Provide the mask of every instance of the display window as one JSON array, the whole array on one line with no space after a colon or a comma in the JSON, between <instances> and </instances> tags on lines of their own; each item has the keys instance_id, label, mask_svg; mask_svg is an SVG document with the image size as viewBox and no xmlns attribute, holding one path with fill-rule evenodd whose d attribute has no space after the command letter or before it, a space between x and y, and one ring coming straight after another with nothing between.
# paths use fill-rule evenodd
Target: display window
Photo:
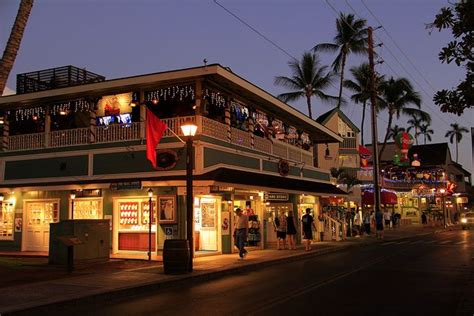
<instances>
[{"instance_id":1,"label":"display window","mask_svg":"<svg viewBox=\"0 0 474 316\"><path fill-rule=\"evenodd\" d=\"M74 206L74 214L73 219L102 219L103 215L102 198L77 198L73 200ZM70 208L72 206L72 202L70 199Z\"/></svg>"},{"instance_id":2,"label":"display window","mask_svg":"<svg viewBox=\"0 0 474 316\"><path fill-rule=\"evenodd\" d=\"M262 218L259 206L259 201L253 195L251 199L249 195L248 199L242 200L234 200L234 215L236 209L239 208L242 210L244 215L248 216L249 224L249 229L247 241L247 246L252 247L258 247L262 246L262 233L263 229L261 219Z\"/></svg>"},{"instance_id":3,"label":"display window","mask_svg":"<svg viewBox=\"0 0 474 316\"><path fill-rule=\"evenodd\" d=\"M194 200L194 220L195 218L194 229L195 233L194 238L195 251L219 251L219 246L218 242L219 238L219 224L220 200L213 197L196 197Z\"/></svg>"},{"instance_id":4,"label":"display window","mask_svg":"<svg viewBox=\"0 0 474 316\"><path fill-rule=\"evenodd\" d=\"M14 234L14 200L5 201L1 202L0 209L0 240L14 240Z\"/></svg>"},{"instance_id":5,"label":"display window","mask_svg":"<svg viewBox=\"0 0 474 316\"><path fill-rule=\"evenodd\" d=\"M114 199L114 252L121 251L148 251L149 243L149 226L150 206L148 197L139 197L135 198L126 198ZM152 224L151 228L152 232L152 250L156 252L157 237L156 239L157 205L156 198L152 198Z\"/></svg>"},{"instance_id":6,"label":"display window","mask_svg":"<svg viewBox=\"0 0 474 316\"><path fill-rule=\"evenodd\" d=\"M24 217L23 234L22 249L25 251L48 251L49 247L49 238L50 224L59 221L59 200L24 200Z\"/></svg>"}]
</instances>

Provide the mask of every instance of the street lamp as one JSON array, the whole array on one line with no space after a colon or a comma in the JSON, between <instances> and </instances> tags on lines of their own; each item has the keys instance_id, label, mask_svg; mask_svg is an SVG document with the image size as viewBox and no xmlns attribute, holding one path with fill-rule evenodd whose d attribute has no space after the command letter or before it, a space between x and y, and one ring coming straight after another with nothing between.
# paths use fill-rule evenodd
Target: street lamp
<instances>
[{"instance_id":1,"label":"street lamp","mask_svg":"<svg viewBox=\"0 0 474 316\"><path fill-rule=\"evenodd\" d=\"M439 190L442 196L442 206L443 216L443 220L444 228L448 227L447 226L446 220L445 203L445 196L446 190L443 188L442 188Z\"/></svg>"},{"instance_id":2,"label":"street lamp","mask_svg":"<svg viewBox=\"0 0 474 316\"><path fill-rule=\"evenodd\" d=\"M190 121L188 121L181 125L181 129L184 136L187 137L186 142L186 204L187 238L190 250L189 267L189 272L193 272L193 256L194 252L193 235L193 173L192 175L193 167L193 138L196 133L197 129L197 125Z\"/></svg>"},{"instance_id":3,"label":"street lamp","mask_svg":"<svg viewBox=\"0 0 474 316\"><path fill-rule=\"evenodd\" d=\"M76 195L74 191L73 190L70 194L71 204L71 218L73 221L74 217L74 201L76 197Z\"/></svg>"},{"instance_id":4,"label":"street lamp","mask_svg":"<svg viewBox=\"0 0 474 316\"><path fill-rule=\"evenodd\" d=\"M153 191L150 187L147 192L148 192L149 202L149 220L148 218L149 224L148 222L149 228L148 253L148 261L151 261L151 253L152 233L152 215L153 211L152 204Z\"/></svg>"}]
</instances>

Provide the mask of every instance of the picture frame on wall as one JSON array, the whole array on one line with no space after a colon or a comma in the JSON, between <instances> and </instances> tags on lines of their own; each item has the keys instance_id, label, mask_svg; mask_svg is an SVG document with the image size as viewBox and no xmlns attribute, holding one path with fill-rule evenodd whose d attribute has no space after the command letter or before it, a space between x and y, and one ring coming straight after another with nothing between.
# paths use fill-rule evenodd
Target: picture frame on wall
<instances>
[{"instance_id":1,"label":"picture frame on wall","mask_svg":"<svg viewBox=\"0 0 474 316\"><path fill-rule=\"evenodd\" d=\"M177 223L176 201L176 197L174 196L158 196L158 208L159 206L158 212L159 210L158 216L159 214L158 220L160 224L173 224Z\"/></svg>"}]
</instances>

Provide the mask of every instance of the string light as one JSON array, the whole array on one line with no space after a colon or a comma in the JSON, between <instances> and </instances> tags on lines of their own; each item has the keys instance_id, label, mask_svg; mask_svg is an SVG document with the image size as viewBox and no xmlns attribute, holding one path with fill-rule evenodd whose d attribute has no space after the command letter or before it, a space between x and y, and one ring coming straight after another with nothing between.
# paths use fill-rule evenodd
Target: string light
<instances>
[{"instance_id":1,"label":"string light","mask_svg":"<svg viewBox=\"0 0 474 316\"><path fill-rule=\"evenodd\" d=\"M195 91L193 86L189 85L179 86L181 85L177 85L169 87L155 90L147 92L145 96L145 101L152 101L156 105L161 99L166 101L167 98L172 99L179 98L179 101L181 101L186 98L186 99L190 97L193 101L195 98Z\"/></svg>"}]
</instances>

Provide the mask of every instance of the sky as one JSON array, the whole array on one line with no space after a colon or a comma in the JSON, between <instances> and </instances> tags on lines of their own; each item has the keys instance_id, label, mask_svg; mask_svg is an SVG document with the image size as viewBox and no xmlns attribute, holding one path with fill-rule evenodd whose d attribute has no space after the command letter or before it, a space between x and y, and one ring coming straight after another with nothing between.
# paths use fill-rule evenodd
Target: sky
<instances>
[{"instance_id":1,"label":"sky","mask_svg":"<svg viewBox=\"0 0 474 316\"><path fill-rule=\"evenodd\" d=\"M109 79L203 65L203 59L229 67L236 73L274 95L286 92L283 88L274 85L275 76L291 76L287 63L291 59L288 55L266 41L211 0L35 0L18 56L8 82L8 87L15 89L15 74L66 65L74 65L105 76ZM244 20L291 55L298 58L317 43L330 42L334 36L336 13L333 9L365 18L374 29L382 23L384 29L375 30L375 43L384 43L376 52L385 63L377 65L377 71L388 76L408 78L423 98L422 109L432 115L433 142L448 142L444 136L450 124L456 122L468 128L474 125L474 110L467 111L461 117L440 112L432 100L434 91L456 86L463 77L463 70L453 65L441 64L437 57L440 50L451 38L451 33L434 31L431 35L424 25L431 22L441 7L449 5L447 1L431 0L217 0L221 4ZM0 49L4 49L18 9L19 0L0 0ZM468 170L473 171L471 134L464 134L459 150L459 161ZM362 113L361 106L350 103L342 109L359 127ZM315 99L313 103L313 115L319 115L331 109L331 105ZM378 121L379 140L384 136L388 116L383 112ZM366 61L367 57L349 56L348 68ZM303 100L289 104L307 114L306 102ZM330 54L321 54L323 64L330 64L335 56ZM365 139L370 140L369 121L366 121ZM327 89L328 94L337 95L337 88ZM406 119L402 119L395 124L406 127ZM455 160L454 145L450 145L452 154ZM368 9L377 17L378 21L372 16Z\"/></svg>"}]
</instances>

